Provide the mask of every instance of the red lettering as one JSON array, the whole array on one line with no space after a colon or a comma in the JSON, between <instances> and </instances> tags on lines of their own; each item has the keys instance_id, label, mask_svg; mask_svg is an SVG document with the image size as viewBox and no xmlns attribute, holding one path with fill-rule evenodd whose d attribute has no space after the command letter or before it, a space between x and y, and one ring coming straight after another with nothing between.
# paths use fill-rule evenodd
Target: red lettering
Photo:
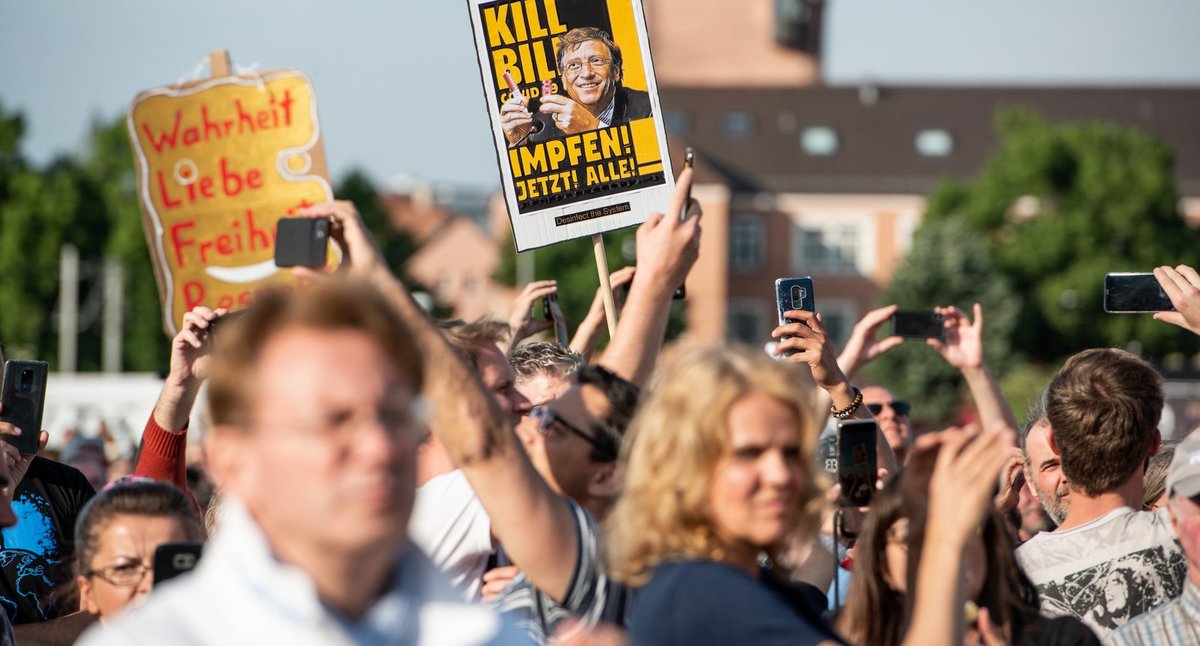
<instances>
[{"instance_id":1,"label":"red lettering","mask_svg":"<svg viewBox=\"0 0 1200 646\"><path fill-rule=\"evenodd\" d=\"M203 105L201 107L201 116L204 132L204 137L207 141L211 135L217 139L221 139L221 130L219 124L210 120L208 114L207 106Z\"/></svg>"},{"instance_id":2,"label":"red lettering","mask_svg":"<svg viewBox=\"0 0 1200 646\"><path fill-rule=\"evenodd\" d=\"M260 129L265 129L270 127L270 120L271 114L266 110L260 110L257 115L257 124Z\"/></svg>"},{"instance_id":3,"label":"red lettering","mask_svg":"<svg viewBox=\"0 0 1200 646\"><path fill-rule=\"evenodd\" d=\"M183 200L173 199L169 196L163 171L159 170L157 173L157 180L159 188L160 196L165 208L173 208L181 205Z\"/></svg>"},{"instance_id":4,"label":"red lettering","mask_svg":"<svg viewBox=\"0 0 1200 646\"><path fill-rule=\"evenodd\" d=\"M183 255L183 248L192 245L196 242L191 238L186 239L182 238L181 234L183 230L192 228L196 225L194 221L186 221L174 224L171 228L171 234L172 244L175 251L177 265L181 268L185 266Z\"/></svg>"},{"instance_id":5,"label":"red lettering","mask_svg":"<svg viewBox=\"0 0 1200 646\"><path fill-rule=\"evenodd\" d=\"M246 174L246 184L248 188L257 189L263 187L262 175L258 169L249 169Z\"/></svg>"},{"instance_id":6,"label":"red lettering","mask_svg":"<svg viewBox=\"0 0 1200 646\"><path fill-rule=\"evenodd\" d=\"M235 105L237 113L238 123L238 133L242 134L245 127L248 127L250 133L255 133L255 127L251 113L246 112L241 103L240 99L235 99Z\"/></svg>"},{"instance_id":7,"label":"red lettering","mask_svg":"<svg viewBox=\"0 0 1200 646\"><path fill-rule=\"evenodd\" d=\"M242 189L243 182L240 176L235 172L229 174L227 159L222 157L219 163L222 185L225 195L230 196L234 196L240 193ZM231 179L233 186L231 189Z\"/></svg>"},{"instance_id":8,"label":"red lettering","mask_svg":"<svg viewBox=\"0 0 1200 646\"><path fill-rule=\"evenodd\" d=\"M199 247L200 261L202 265L208 265L208 250L212 248L214 243L211 239L200 241Z\"/></svg>"},{"instance_id":9,"label":"red lettering","mask_svg":"<svg viewBox=\"0 0 1200 646\"><path fill-rule=\"evenodd\" d=\"M229 255L233 254L232 239L228 234L221 234L216 241L217 252L224 255Z\"/></svg>"},{"instance_id":10,"label":"red lettering","mask_svg":"<svg viewBox=\"0 0 1200 646\"><path fill-rule=\"evenodd\" d=\"M194 126L184 129L183 138L183 146L192 146L199 142L201 138L199 129Z\"/></svg>"},{"instance_id":11,"label":"red lettering","mask_svg":"<svg viewBox=\"0 0 1200 646\"><path fill-rule=\"evenodd\" d=\"M213 198L215 194L213 188L213 178L209 176L205 176L199 180L199 191L202 196L206 198Z\"/></svg>"},{"instance_id":12,"label":"red lettering","mask_svg":"<svg viewBox=\"0 0 1200 646\"><path fill-rule=\"evenodd\" d=\"M165 131L161 132L157 138L151 131L148 123L142 122L142 129L146 136L150 141L156 152L161 154L163 149L163 144L169 144L172 149L174 148L181 121L181 110L176 110L173 128L169 134Z\"/></svg>"},{"instance_id":13,"label":"red lettering","mask_svg":"<svg viewBox=\"0 0 1200 646\"><path fill-rule=\"evenodd\" d=\"M283 109L284 115L284 121L286 125L291 125L291 107L293 103L293 100L290 96L290 89L284 91L283 99L280 103L280 105Z\"/></svg>"},{"instance_id":14,"label":"red lettering","mask_svg":"<svg viewBox=\"0 0 1200 646\"><path fill-rule=\"evenodd\" d=\"M189 311L195 307L202 304L205 298L206 290L202 282L194 280L183 283L183 292L186 310Z\"/></svg>"},{"instance_id":15,"label":"red lettering","mask_svg":"<svg viewBox=\"0 0 1200 646\"><path fill-rule=\"evenodd\" d=\"M233 305L233 300L232 296L226 294L221 296L218 300L216 307L219 308L231 309Z\"/></svg>"}]
</instances>

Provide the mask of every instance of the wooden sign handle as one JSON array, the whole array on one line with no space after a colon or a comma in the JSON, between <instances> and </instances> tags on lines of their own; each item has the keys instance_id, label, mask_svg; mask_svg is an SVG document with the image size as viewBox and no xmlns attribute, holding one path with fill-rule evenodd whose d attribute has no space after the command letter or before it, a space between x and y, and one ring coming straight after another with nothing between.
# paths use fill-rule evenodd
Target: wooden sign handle
<instances>
[{"instance_id":1,"label":"wooden sign handle","mask_svg":"<svg viewBox=\"0 0 1200 646\"><path fill-rule=\"evenodd\" d=\"M592 238L595 257L605 311L610 340L615 337L618 321L615 301L611 285L609 269L602 234L594 234Z\"/></svg>"},{"instance_id":2,"label":"wooden sign handle","mask_svg":"<svg viewBox=\"0 0 1200 646\"><path fill-rule=\"evenodd\" d=\"M209 53L210 71L211 77L214 78L229 76L231 71L230 57L228 50L214 50Z\"/></svg>"}]
</instances>

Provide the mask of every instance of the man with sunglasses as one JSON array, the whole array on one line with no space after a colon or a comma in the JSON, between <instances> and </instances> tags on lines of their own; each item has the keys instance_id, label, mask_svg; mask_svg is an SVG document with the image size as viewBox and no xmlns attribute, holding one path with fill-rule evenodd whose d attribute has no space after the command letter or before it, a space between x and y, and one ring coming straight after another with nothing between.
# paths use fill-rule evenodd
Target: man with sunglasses
<instances>
[{"instance_id":1,"label":"man with sunglasses","mask_svg":"<svg viewBox=\"0 0 1200 646\"><path fill-rule=\"evenodd\" d=\"M874 416L889 445L893 450L898 464L903 464L913 443L914 436L909 416L910 406L908 402L897 399L892 392L882 386L866 386L861 389L863 403Z\"/></svg>"}]
</instances>

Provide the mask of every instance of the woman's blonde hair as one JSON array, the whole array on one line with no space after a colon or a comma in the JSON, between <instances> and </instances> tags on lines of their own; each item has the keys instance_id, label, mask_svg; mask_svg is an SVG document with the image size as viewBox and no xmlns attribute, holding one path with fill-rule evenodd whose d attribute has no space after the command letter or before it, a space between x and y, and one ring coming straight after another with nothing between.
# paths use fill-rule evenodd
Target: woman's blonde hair
<instances>
[{"instance_id":1,"label":"woman's blonde hair","mask_svg":"<svg viewBox=\"0 0 1200 646\"><path fill-rule=\"evenodd\" d=\"M808 402L810 386L795 368L746 348L707 348L684 353L659 377L625 435L621 453L626 469L623 491L606 522L605 533L611 574L617 579L635 586L647 581L651 569L662 562L675 559L723 560L726 554L711 525L707 503L710 479L730 440L725 423L728 410L739 398L753 392L769 395L792 409L798 422L796 430L804 471L803 494L795 501L798 521L794 531L807 535L817 528L822 501L813 459L816 442L816 430ZM773 559L787 542L787 538L769 551Z\"/></svg>"}]
</instances>

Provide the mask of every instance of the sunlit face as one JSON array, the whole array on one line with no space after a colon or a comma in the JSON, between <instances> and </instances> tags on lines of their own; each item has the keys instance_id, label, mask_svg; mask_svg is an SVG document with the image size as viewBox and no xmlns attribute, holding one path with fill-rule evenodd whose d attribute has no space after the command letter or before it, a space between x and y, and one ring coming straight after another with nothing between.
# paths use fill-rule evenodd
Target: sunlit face
<instances>
[{"instance_id":1,"label":"sunlit face","mask_svg":"<svg viewBox=\"0 0 1200 646\"><path fill-rule=\"evenodd\" d=\"M801 463L800 436L800 421L792 409L774 397L758 392L750 392L736 400L725 414L727 444L713 471L708 494L708 514L718 539L734 549L761 550L777 544L796 526L798 501L806 495L805 470L808 466Z\"/></svg>"},{"instance_id":2,"label":"sunlit face","mask_svg":"<svg viewBox=\"0 0 1200 646\"><path fill-rule=\"evenodd\" d=\"M529 413L530 401L515 387L515 375L504 353L493 343L480 343L474 347L477 355L476 369L485 387L490 391L501 410L508 412L511 425L515 428L521 417Z\"/></svg>"},{"instance_id":3,"label":"sunlit face","mask_svg":"<svg viewBox=\"0 0 1200 646\"><path fill-rule=\"evenodd\" d=\"M882 408L875 418L889 445L899 461L903 463L913 442L913 434L910 420L907 415L899 415L891 405L896 398L890 391L884 388L875 386L870 386L861 389L864 406L880 405Z\"/></svg>"},{"instance_id":4,"label":"sunlit face","mask_svg":"<svg viewBox=\"0 0 1200 646\"><path fill-rule=\"evenodd\" d=\"M283 560L301 560L315 554L349 556L367 551L399 549L403 543L415 489L415 453L421 430L414 418L415 394L411 381L401 374L377 341L357 330L319 330L303 327L286 329L268 340L258 361L251 429L220 433L222 441L234 442L240 467L226 487L242 498Z\"/></svg>"},{"instance_id":5,"label":"sunlit face","mask_svg":"<svg viewBox=\"0 0 1200 646\"><path fill-rule=\"evenodd\" d=\"M612 62L612 57L607 47L600 40L589 40L581 43L570 50L563 56L562 67L566 90L571 99L582 105L594 115L598 115L605 110L615 94L617 84L621 78L621 72ZM577 72L569 71L568 67L574 63L582 64ZM598 60L599 64L592 66L589 61Z\"/></svg>"},{"instance_id":6,"label":"sunlit face","mask_svg":"<svg viewBox=\"0 0 1200 646\"><path fill-rule=\"evenodd\" d=\"M534 466L553 490L560 494L564 494L564 487L555 477L549 452L560 443L542 435L539 431L539 421L527 414L522 416L516 430ZM557 399L570 388L572 381L542 372L516 382L516 390L530 402L531 406L544 406Z\"/></svg>"},{"instance_id":7,"label":"sunlit face","mask_svg":"<svg viewBox=\"0 0 1200 646\"><path fill-rule=\"evenodd\" d=\"M129 607L140 604L151 590L153 581L153 559L156 548L162 544L190 540L182 523L175 517L129 515L124 514L115 516L98 531L96 552L84 569L90 574L78 577L82 608L106 621ZM135 577L139 569L142 575L133 584L117 585L109 580L115 578L122 581L124 576Z\"/></svg>"},{"instance_id":8,"label":"sunlit face","mask_svg":"<svg viewBox=\"0 0 1200 646\"><path fill-rule=\"evenodd\" d=\"M554 480L560 484L564 494L578 501L586 501L589 510L597 517L603 517L617 492L617 485L613 477L616 462L592 460L594 445L582 436L597 437L597 424L611 413L612 407L602 388L592 384L585 384L570 388L547 406L559 421L547 427L543 440L549 469Z\"/></svg>"},{"instance_id":9,"label":"sunlit face","mask_svg":"<svg viewBox=\"0 0 1200 646\"><path fill-rule=\"evenodd\" d=\"M1070 502L1068 484L1062 471L1060 457L1052 451L1049 441L1051 430L1049 421L1043 420L1036 423L1029 431L1026 441L1027 465L1027 480L1047 513L1055 523L1061 525L1067 516Z\"/></svg>"}]
</instances>

